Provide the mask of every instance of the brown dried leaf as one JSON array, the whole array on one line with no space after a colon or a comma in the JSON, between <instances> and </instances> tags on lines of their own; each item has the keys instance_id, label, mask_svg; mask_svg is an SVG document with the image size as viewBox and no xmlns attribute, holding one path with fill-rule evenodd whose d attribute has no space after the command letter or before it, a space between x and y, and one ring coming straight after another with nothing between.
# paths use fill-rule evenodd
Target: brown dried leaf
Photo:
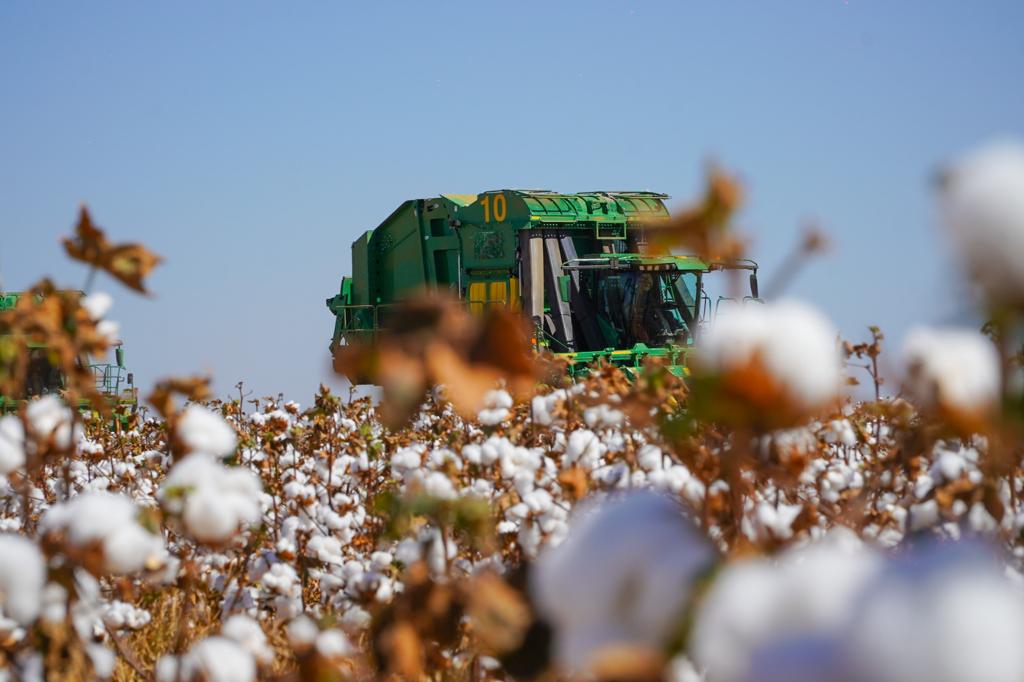
<instances>
[{"instance_id":1,"label":"brown dried leaf","mask_svg":"<svg viewBox=\"0 0 1024 682\"><path fill-rule=\"evenodd\" d=\"M108 242L103 231L93 223L87 208L83 205L80 209L79 217L73 237L63 239L65 250L71 258L85 263L95 268L104 270L130 288L141 293L146 293L144 279L163 259L140 244L132 243L113 245Z\"/></svg>"},{"instance_id":2,"label":"brown dried leaf","mask_svg":"<svg viewBox=\"0 0 1024 682\"><path fill-rule=\"evenodd\" d=\"M500 655L517 649L521 644L532 621L531 610L523 594L510 586L500 577L493 573L485 572L473 579L468 587L468 603L467 612L477 639L483 650L490 655Z\"/></svg>"}]
</instances>

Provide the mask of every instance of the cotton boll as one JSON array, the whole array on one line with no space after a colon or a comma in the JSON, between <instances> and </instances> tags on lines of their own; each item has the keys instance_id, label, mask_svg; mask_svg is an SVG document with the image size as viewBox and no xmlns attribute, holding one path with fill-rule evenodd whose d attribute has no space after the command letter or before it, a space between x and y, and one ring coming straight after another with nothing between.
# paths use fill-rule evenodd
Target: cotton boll
<instances>
[{"instance_id":1,"label":"cotton boll","mask_svg":"<svg viewBox=\"0 0 1024 682\"><path fill-rule=\"evenodd\" d=\"M673 635L696 578L717 560L716 552L674 501L649 491L613 497L578 508L567 538L559 546L545 550L531 575L530 591L541 615L554 626L556 659L568 670L588 670L603 647L615 645L636 646L660 650Z\"/></svg>"},{"instance_id":2,"label":"cotton boll","mask_svg":"<svg viewBox=\"0 0 1024 682\"><path fill-rule=\"evenodd\" d=\"M199 641L183 656L178 659L176 677L184 682L253 682L256 678L256 666L253 656L241 645L229 638L220 636L213 636Z\"/></svg>"},{"instance_id":3,"label":"cotton boll","mask_svg":"<svg viewBox=\"0 0 1024 682\"><path fill-rule=\"evenodd\" d=\"M836 332L830 322L815 309L793 300L763 305L749 304L718 318L703 335L694 353L692 367L697 379L713 380L720 394L705 396L711 402L704 409L723 411L720 417L729 418L737 401L756 419L779 418L787 412L792 422L805 411L820 408L838 395L841 385L841 359L836 344ZM720 407L712 403L723 401Z\"/></svg>"},{"instance_id":4,"label":"cotton boll","mask_svg":"<svg viewBox=\"0 0 1024 682\"><path fill-rule=\"evenodd\" d=\"M332 629L321 632L316 638L315 645L318 654L329 659L343 657L351 655L353 650L351 643L342 631L336 629Z\"/></svg>"},{"instance_id":5,"label":"cotton boll","mask_svg":"<svg viewBox=\"0 0 1024 682\"><path fill-rule=\"evenodd\" d=\"M163 565L167 553L161 537L151 533L134 522L126 523L113 532L107 535L103 542L105 566L108 571L115 574L133 573L143 568L155 569Z\"/></svg>"},{"instance_id":6,"label":"cotton boll","mask_svg":"<svg viewBox=\"0 0 1024 682\"><path fill-rule=\"evenodd\" d=\"M449 500L456 498L456 491L450 479L444 474L440 472L430 472L425 478L423 484L424 492L431 496L441 499Z\"/></svg>"},{"instance_id":7,"label":"cotton boll","mask_svg":"<svg viewBox=\"0 0 1024 682\"><path fill-rule=\"evenodd\" d=\"M1024 640L1024 594L1009 581L988 548L973 543L943 544L930 542L913 548L909 556L893 560L877 581L862 593L858 610L844 637L844 662L850 673L847 679L877 682L958 682L964 680L984 680L988 682L1016 682L1024 678L1024 652L1019 643Z\"/></svg>"},{"instance_id":8,"label":"cotton boll","mask_svg":"<svg viewBox=\"0 0 1024 682\"><path fill-rule=\"evenodd\" d=\"M43 589L46 577L46 568L43 556L36 545L20 535L2 534L0 538L0 612L20 624L26 626L35 620L41 609Z\"/></svg>"},{"instance_id":9,"label":"cotton boll","mask_svg":"<svg viewBox=\"0 0 1024 682\"><path fill-rule=\"evenodd\" d=\"M266 665L272 662L274 657L273 650L267 644L267 638L258 622L246 615L236 614L227 619L222 626L221 634L239 644L247 651L262 665Z\"/></svg>"},{"instance_id":10,"label":"cotton boll","mask_svg":"<svg viewBox=\"0 0 1024 682\"><path fill-rule=\"evenodd\" d=\"M954 165L945 175L941 199L944 221L952 236L958 254L965 259L967 268L991 300L1016 304L1024 302L1024 144L1014 140L990 143L970 153Z\"/></svg>"},{"instance_id":11,"label":"cotton boll","mask_svg":"<svg viewBox=\"0 0 1024 682\"><path fill-rule=\"evenodd\" d=\"M203 452L219 457L224 457L233 453L237 444L237 435L234 429L224 418L207 408L200 405L193 404L186 407L180 417L177 424L177 434L190 452Z\"/></svg>"},{"instance_id":12,"label":"cotton boll","mask_svg":"<svg viewBox=\"0 0 1024 682\"><path fill-rule=\"evenodd\" d=\"M92 320L97 321L104 317L113 305L113 298L107 292L98 291L84 297L80 300L80 304L86 311Z\"/></svg>"},{"instance_id":13,"label":"cotton boll","mask_svg":"<svg viewBox=\"0 0 1024 682\"><path fill-rule=\"evenodd\" d=\"M261 490L260 481L252 471L238 467L225 467L207 453L193 453L177 463L171 470L160 489L159 497L169 512L181 514L187 530L198 540L215 544L226 542L237 533L240 527L258 522L260 518L259 498Z\"/></svg>"},{"instance_id":14,"label":"cotton boll","mask_svg":"<svg viewBox=\"0 0 1024 682\"><path fill-rule=\"evenodd\" d=\"M14 415L0 416L0 475L11 473L24 465L25 459L24 443L25 437L22 421Z\"/></svg>"},{"instance_id":15,"label":"cotton boll","mask_svg":"<svg viewBox=\"0 0 1024 682\"><path fill-rule=\"evenodd\" d=\"M862 543L848 530L838 529L832 531L820 541L785 551L776 563L767 559L746 560L726 566L716 579L699 610L690 643L690 649L697 664L707 669L708 682L739 682L746 679L752 668L752 661L762 650L805 636L819 636L838 631L850 616L861 587L881 569L881 557Z\"/></svg>"},{"instance_id":16,"label":"cotton boll","mask_svg":"<svg viewBox=\"0 0 1024 682\"><path fill-rule=\"evenodd\" d=\"M54 444L61 449L66 449L70 447L72 439L72 412L60 399L52 395L46 395L40 398L29 402L26 409L26 414L31 434L35 437L44 441L52 439Z\"/></svg>"},{"instance_id":17,"label":"cotton boll","mask_svg":"<svg viewBox=\"0 0 1024 682\"><path fill-rule=\"evenodd\" d=\"M496 425L504 421L510 416L513 405L512 397L504 390L497 389L489 391L485 396L483 401L484 409L480 410L478 417L478 421L482 424L490 426Z\"/></svg>"},{"instance_id":18,"label":"cotton boll","mask_svg":"<svg viewBox=\"0 0 1024 682\"><path fill-rule=\"evenodd\" d=\"M183 520L189 533L199 541L217 543L225 541L234 535L238 528L238 520L232 512L228 501L216 490L210 487L204 487L189 495L183 516Z\"/></svg>"},{"instance_id":19,"label":"cotton boll","mask_svg":"<svg viewBox=\"0 0 1024 682\"><path fill-rule=\"evenodd\" d=\"M141 527L137 522L138 510L133 501L124 495L95 492L80 494L65 503L52 506L42 518L41 527L46 532L65 532L67 542L76 547L85 548L94 543L100 543L103 559L102 569L108 573L122 574L131 573L147 568L156 568L162 564L166 553L162 539Z\"/></svg>"},{"instance_id":20,"label":"cotton boll","mask_svg":"<svg viewBox=\"0 0 1024 682\"><path fill-rule=\"evenodd\" d=\"M289 643L294 649L302 651L313 646L319 633L319 629L314 621L306 615L301 615L291 621L286 628L286 633Z\"/></svg>"},{"instance_id":21,"label":"cotton boll","mask_svg":"<svg viewBox=\"0 0 1024 682\"><path fill-rule=\"evenodd\" d=\"M904 360L908 371L906 386L911 395L924 407L958 415L970 416L990 410L998 399L1000 387L999 357L992 342L977 332L968 330L915 328L908 333L903 350Z\"/></svg>"},{"instance_id":22,"label":"cotton boll","mask_svg":"<svg viewBox=\"0 0 1024 682\"><path fill-rule=\"evenodd\" d=\"M96 328L97 333L101 336L111 345L116 345L120 340L120 323L110 320L102 320L97 323Z\"/></svg>"}]
</instances>

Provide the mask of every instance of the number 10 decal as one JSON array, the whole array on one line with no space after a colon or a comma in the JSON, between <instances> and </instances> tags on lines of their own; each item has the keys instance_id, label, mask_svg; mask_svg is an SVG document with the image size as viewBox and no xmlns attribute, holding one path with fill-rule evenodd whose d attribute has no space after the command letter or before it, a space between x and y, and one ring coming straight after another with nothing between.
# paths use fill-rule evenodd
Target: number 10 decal
<instances>
[{"instance_id":1,"label":"number 10 decal","mask_svg":"<svg viewBox=\"0 0 1024 682\"><path fill-rule=\"evenodd\" d=\"M506 199L503 194L487 195L479 201L483 207L484 211L485 222L491 222L491 215L493 207L493 217L495 222L501 222L505 220L506 216Z\"/></svg>"}]
</instances>

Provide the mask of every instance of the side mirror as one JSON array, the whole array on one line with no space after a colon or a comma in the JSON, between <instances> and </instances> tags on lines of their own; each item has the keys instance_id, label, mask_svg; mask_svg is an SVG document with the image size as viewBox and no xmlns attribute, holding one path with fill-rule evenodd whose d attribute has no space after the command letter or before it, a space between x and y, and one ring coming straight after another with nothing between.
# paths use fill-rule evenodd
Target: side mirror
<instances>
[{"instance_id":1,"label":"side mirror","mask_svg":"<svg viewBox=\"0 0 1024 682\"><path fill-rule=\"evenodd\" d=\"M759 290L757 276L756 271L752 271L749 278L751 296L756 299L760 298L759 295Z\"/></svg>"}]
</instances>

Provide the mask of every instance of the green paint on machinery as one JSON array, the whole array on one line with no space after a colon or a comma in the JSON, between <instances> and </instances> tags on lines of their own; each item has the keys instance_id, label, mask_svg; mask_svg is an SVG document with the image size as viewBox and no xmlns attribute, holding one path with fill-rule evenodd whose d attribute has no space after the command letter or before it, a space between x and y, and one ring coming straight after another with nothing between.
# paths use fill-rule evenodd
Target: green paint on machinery
<instances>
[{"instance_id":1,"label":"green paint on machinery","mask_svg":"<svg viewBox=\"0 0 1024 682\"><path fill-rule=\"evenodd\" d=\"M126 369L123 345L119 342L114 346L114 363L98 363L89 358L82 359L91 369L95 378L97 390L123 415L136 409L138 401L133 374ZM26 395L18 396L0 396L0 414L16 411L26 400L43 395L60 393L64 386L64 378L61 372L51 364L45 345L29 343L30 355L29 374L27 378ZM0 313L14 308L23 292L0 292ZM86 411L92 408L86 400L77 405L80 410Z\"/></svg>"},{"instance_id":2,"label":"green paint on machinery","mask_svg":"<svg viewBox=\"0 0 1024 682\"><path fill-rule=\"evenodd\" d=\"M754 261L744 261L726 266L690 256L645 254L645 226L669 219L664 194L636 191L559 194L545 190L503 190L471 195L447 194L431 198L405 201L375 229L367 231L352 244L352 275L342 279L339 293L326 301L336 319L331 347L374 336L386 323L390 307L425 290L446 292L464 301L472 312L480 312L493 305L521 311L535 325L535 344L568 360L572 375L583 373L600 358L631 371L649 356L665 358L675 373L683 373L688 352L700 330L723 303L759 302ZM719 296L713 308L704 278L712 271L738 268L750 271L750 294L739 300Z\"/></svg>"}]
</instances>

